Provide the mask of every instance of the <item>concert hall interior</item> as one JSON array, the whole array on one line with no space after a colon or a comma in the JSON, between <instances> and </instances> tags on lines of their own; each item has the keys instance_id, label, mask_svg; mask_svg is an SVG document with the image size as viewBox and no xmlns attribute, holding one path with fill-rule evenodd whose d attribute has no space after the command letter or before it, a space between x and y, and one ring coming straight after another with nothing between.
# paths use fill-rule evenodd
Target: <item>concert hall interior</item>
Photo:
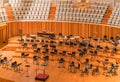
<instances>
[{"instance_id":1,"label":"concert hall interior","mask_svg":"<svg viewBox=\"0 0 120 82\"><path fill-rule=\"evenodd\" d=\"M0 0L0 82L119 82L120 74L120 0Z\"/></svg>"}]
</instances>

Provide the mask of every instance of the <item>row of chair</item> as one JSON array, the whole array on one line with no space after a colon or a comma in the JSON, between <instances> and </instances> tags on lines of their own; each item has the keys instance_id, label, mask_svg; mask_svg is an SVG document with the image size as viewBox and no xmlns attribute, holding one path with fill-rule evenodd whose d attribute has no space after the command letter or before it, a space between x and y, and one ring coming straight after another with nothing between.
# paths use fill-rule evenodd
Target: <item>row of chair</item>
<instances>
[{"instance_id":1,"label":"row of chair","mask_svg":"<svg viewBox=\"0 0 120 82\"><path fill-rule=\"evenodd\" d=\"M15 19L18 20L48 20L48 16L42 16L44 15L40 16L36 16L32 15L33 16L30 15L28 16L15 16Z\"/></svg>"},{"instance_id":2,"label":"row of chair","mask_svg":"<svg viewBox=\"0 0 120 82\"><path fill-rule=\"evenodd\" d=\"M41 15L45 15L48 16L49 14L49 12L35 12L29 11L31 12L13 12L14 16L19 15L39 15L37 16Z\"/></svg>"},{"instance_id":3,"label":"row of chair","mask_svg":"<svg viewBox=\"0 0 120 82\"><path fill-rule=\"evenodd\" d=\"M75 12L71 13L73 12L69 13L64 13L66 12L62 13L57 13L56 17L62 16L66 16L66 17L70 16L71 17L78 17L78 18L82 17L95 18L103 18L103 15L99 14L95 14L83 13L73 13Z\"/></svg>"},{"instance_id":4,"label":"row of chair","mask_svg":"<svg viewBox=\"0 0 120 82\"><path fill-rule=\"evenodd\" d=\"M71 21L84 22L97 23L101 23L102 20L98 18L89 18L85 17L87 18L83 17L78 18L80 17L66 17L62 16L54 19L58 20L67 21Z\"/></svg>"},{"instance_id":5,"label":"row of chair","mask_svg":"<svg viewBox=\"0 0 120 82\"><path fill-rule=\"evenodd\" d=\"M34 2L39 3L43 3L50 2L50 0L9 0L9 3L21 3L19 2L28 3Z\"/></svg>"},{"instance_id":6,"label":"row of chair","mask_svg":"<svg viewBox=\"0 0 120 82\"><path fill-rule=\"evenodd\" d=\"M23 10L23 12L28 11L40 11L38 12L44 11L48 11L49 13L50 9L48 6L48 8L46 7L34 8L30 7L32 8L29 7L25 8L20 7L22 8L12 8L12 11L17 11L18 13L18 11L22 12Z\"/></svg>"},{"instance_id":7,"label":"row of chair","mask_svg":"<svg viewBox=\"0 0 120 82\"><path fill-rule=\"evenodd\" d=\"M28 19L33 20L47 20L48 19L50 10L51 4L49 0L41 1L41 3L34 2L37 0L29 2L28 3L23 1L24 0L21 0L21 3L19 2L15 4L16 3L12 2L10 3L12 8L13 13L16 20L30 20Z\"/></svg>"},{"instance_id":8,"label":"row of chair","mask_svg":"<svg viewBox=\"0 0 120 82\"><path fill-rule=\"evenodd\" d=\"M13 7L23 7L30 6L35 7L46 6L50 6L51 3L50 2L48 3L43 3L45 4L37 3L17 3L15 4L16 3L12 4L14 3L9 4Z\"/></svg>"},{"instance_id":9,"label":"row of chair","mask_svg":"<svg viewBox=\"0 0 120 82\"><path fill-rule=\"evenodd\" d=\"M58 20L72 20L76 21L74 20L78 21L89 22L100 23L103 17L104 17L104 13L105 14L107 9L109 5L104 6L106 5L101 5L95 4L97 5L91 5L91 8L90 9L86 9L74 8L62 7L67 4L69 3L64 4L66 3L63 4L65 5L60 4L57 6L55 19ZM93 19L94 17L95 19L96 20ZM62 16L64 17L61 17Z\"/></svg>"},{"instance_id":10,"label":"row of chair","mask_svg":"<svg viewBox=\"0 0 120 82\"><path fill-rule=\"evenodd\" d=\"M0 8L0 22L6 22L8 18L7 17L6 11L5 8Z\"/></svg>"},{"instance_id":11,"label":"row of chair","mask_svg":"<svg viewBox=\"0 0 120 82\"><path fill-rule=\"evenodd\" d=\"M84 9L72 8L67 8L57 7L57 8L56 12L60 12L58 11L63 12L69 12L82 13L93 13L100 14L98 13L103 14L106 12L103 10L96 9L98 10L94 9Z\"/></svg>"},{"instance_id":12,"label":"row of chair","mask_svg":"<svg viewBox=\"0 0 120 82\"><path fill-rule=\"evenodd\" d=\"M96 5L107 6L105 5L109 6L110 3L108 2L102 2L96 1Z\"/></svg>"},{"instance_id":13,"label":"row of chair","mask_svg":"<svg viewBox=\"0 0 120 82\"><path fill-rule=\"evenodd\" d=\"M119 24L120 18L120 5L119 7L120 4L116 4L109 19L108 22L109 25L118 26L120 26L120 22Z\"/></svg>"}]
</instances>

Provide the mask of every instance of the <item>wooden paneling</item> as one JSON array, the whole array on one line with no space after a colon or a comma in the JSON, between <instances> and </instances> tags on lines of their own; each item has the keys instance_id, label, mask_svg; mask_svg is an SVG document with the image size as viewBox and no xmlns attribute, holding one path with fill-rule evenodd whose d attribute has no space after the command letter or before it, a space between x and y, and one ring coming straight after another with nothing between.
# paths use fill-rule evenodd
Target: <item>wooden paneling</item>
<instances>
[{"instance_id":1,"label":"wooden paneling","mask_svg":"<svg viewBox=\"0 0 120 82\"><path fill-rule=\"evenodd\" d=\"M74 23L69 23L69 34L72 35L78 35L79 33L79 23L73 22Z\"/></svg>"},{"instance_id":2,"label":"wooden paneling","mask_svg":"<svg viewBox=\"0 0 120 82\"><path fill-rule=\"evenodd\" d=\"M62 23L61 27L62 31L61 33L64 35L68 35L69 33L69 23L67 22L62 22L61 25Z\"/></svg>"},{"instance_id":3,"label":"wooden paneling","mask_svg":"<svg viewBox=\"0 0 120 82\"><path fill-rule=\"evenodd\" d=\"M0 47L1 47L8 43L8 36L7 27L6 23L2 23L1 25L0 23Z\"/></svg>"},{"instance_id":4,"label":"wooden paneling","mask_svg":"<svg viewBox=\"0 0 120 82\"><path fill-rule=\"evenodd\" d=\"M6 23L9 25L7 25L8 27L8 31L9 37L16 36L18 34L18 30L19 28L23 29L23 34L34 33L35 33L46 30L52 32L53 32L58 35L60 33L62 33L64 35L68 35L72 34L73 35L77 35L87 38L90 36L96 38L103 38L104 35L107 35L109 39L112 35L114 37L119 34L120 34L120 28L118 27L106 25L100 24L84 23L79 22L75 22L59 21L12 21L14 22L10 22Z\"/></svg>"}]
</instances>

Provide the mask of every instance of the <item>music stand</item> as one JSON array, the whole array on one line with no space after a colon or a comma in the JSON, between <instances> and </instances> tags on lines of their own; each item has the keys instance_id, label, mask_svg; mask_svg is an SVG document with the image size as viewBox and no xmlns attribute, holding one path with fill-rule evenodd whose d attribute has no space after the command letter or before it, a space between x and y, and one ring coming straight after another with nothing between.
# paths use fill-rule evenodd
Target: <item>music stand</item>
<instances>
[{"instance_id":1,"label":"music stand","mask_svg":"<svg viewBox=\"0 0 120 82\"><path fill-rule=\"evenodd\" d=\"M30 77L29 74L29 70L30 64L26 64L25 66L27 70L27 72L26 77Z\"/></svg>"}]
</instances>

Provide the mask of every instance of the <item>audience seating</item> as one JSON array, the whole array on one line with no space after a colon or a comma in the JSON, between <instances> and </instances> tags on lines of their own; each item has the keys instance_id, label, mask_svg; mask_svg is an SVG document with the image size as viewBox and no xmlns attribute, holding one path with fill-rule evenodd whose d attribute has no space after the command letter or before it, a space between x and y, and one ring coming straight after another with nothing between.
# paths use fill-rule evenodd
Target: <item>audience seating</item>
<instances>
[{"instance_id":1,"label":"audience seating","mask_svg":"<svg viewBox=\"0 0 120 82\"><path fill-rule=\"evenodd\" d=\"M11 5L14 16L16 20L48 20L50 8L51 7L51 3L50 0L43 0L45 1L41 0L33 0L35 1L31 0L16 0L12 1L14 0L9 0L9 2Z\"/></svg>"},{"instance_id":2,"label":"audience seating","mask_svg":"<svg viewBox=\"0 0 120 82\"><path fill-rule=\"evenodd\" d=\"M84 9L86 8L74 8L72 1L68 0L70 1L66 0L62 1L63 0L57 2L57 6L55 20L70 21L85 22L97 23L101 23L102 20L105 14L107 9L108 9L109 5L109 3L103 2L96 2L96 3L95 5L91 5L91 8L87 9L88 8Z\"/></svg>"},{"instance_id":3,"label":"audience seating","mask_svg":"<svg viewBox=\"0 0 120 82\"><path fill-rule=\"evenodd\" d=\"M5 8L0 8L0 22L6 22L8 20Z\"/></svg>"},{"instance_id":4,"label":"audience seating","mask_svg":"<svg viewBox=\"0 0 120 82\"><path fill-rule=\"evenodd\" d=\"M120 21L119 23L120 17L119 18L120 14L120 4L119 3L117 4L116 5L113 10L111 15L108 21L108 25L119 26L120 26Z\"/></svg>"}]
</instances>

